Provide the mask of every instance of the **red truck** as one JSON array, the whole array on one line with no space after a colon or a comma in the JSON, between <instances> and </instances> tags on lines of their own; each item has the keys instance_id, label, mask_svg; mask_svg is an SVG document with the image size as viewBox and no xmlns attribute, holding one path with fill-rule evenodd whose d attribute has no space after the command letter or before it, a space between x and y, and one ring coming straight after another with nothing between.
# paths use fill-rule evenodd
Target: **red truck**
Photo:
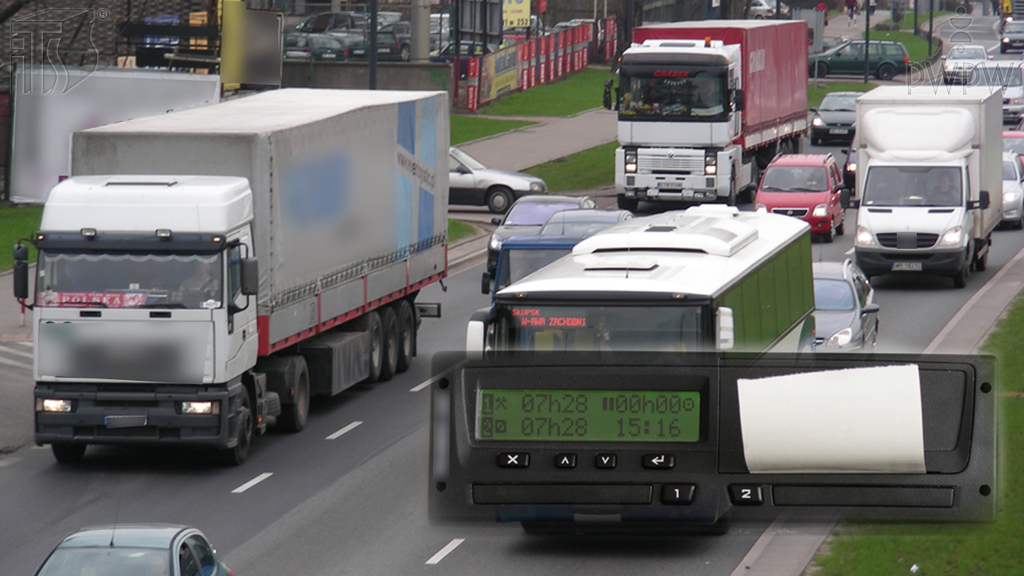
<instances>
[{"instance_id":1,"label":"red truck","mask_svg":"<svg viewBox=\"0 0 1024 576\"><path fill-rule=\"evenodd\" d=\"M807 30L805 21L726 21L673 22L640 27L633 30L633 46L622 54L617 104L620 148L616 151L616 183L619 207L634 209L640 200L736 203L738 192L756 185L758 174L777 154L799 152L800 138L807 132ZM609 85L605 104L612 107Z\"/></svg>"}]
</instances>

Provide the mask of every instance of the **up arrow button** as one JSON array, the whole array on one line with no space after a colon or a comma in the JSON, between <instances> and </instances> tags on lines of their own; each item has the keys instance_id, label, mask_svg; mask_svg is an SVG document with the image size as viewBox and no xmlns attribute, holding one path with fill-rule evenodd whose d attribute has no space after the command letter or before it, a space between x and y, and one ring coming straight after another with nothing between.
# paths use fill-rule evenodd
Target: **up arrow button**
<instances>
[{"instance_id":1,"label":"up arrow button","mask_svg":"<svg viewBox=\"0 0 1024 576\"><path fill-rule=\"evenodd\" d=\"M643 467L647 469L669 469L673 468L675 464L674 455L668 454L648 454L643 457Z\"/></svg>"}]
</instances>

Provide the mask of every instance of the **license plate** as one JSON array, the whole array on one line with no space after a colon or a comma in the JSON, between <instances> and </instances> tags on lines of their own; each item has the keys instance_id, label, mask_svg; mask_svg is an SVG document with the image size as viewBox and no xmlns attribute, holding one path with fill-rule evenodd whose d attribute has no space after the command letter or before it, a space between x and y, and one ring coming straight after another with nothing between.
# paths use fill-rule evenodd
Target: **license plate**
<instances>
[{"instance_id":1,"label":"license plate","mask_svg":"<svg viewBox=\"0 0 1024 576\"><path fill-rule=\"evenodd\" d=\"M845 135L849 133L848 129L830 129L828 134L840 134Z\"/></svg>"},{"instance_id":2,"label":"license plate","mask_svg":"<svg viewBox=\"0 0 1024 576\"><path fill-rule=\"evenodd\" d=\"M892 262L892 271L906 271L919 272L923 270L923 266L921 262Z\"/></svg>"},{"instance_id":3,"label":"license plate","mask_svg":"<svg viewBox=\"0 0 1024 576\"><path fill-rule=\"evenodd\" d=\"M664 190L680 190L683 188L683 184L680 182L660 182L658 188Z\"/></svg>"},{"instance_id":4,"label":"license plate","mask_svg":"<svg viewBox=\"0 0 1024 576\"><path fill-rule=\"evenodd\" d=\"M107 428L120 428L141 427L147 425L147 415L110 415L105 417L105 424Z\"/></svg>"}]
</instances>

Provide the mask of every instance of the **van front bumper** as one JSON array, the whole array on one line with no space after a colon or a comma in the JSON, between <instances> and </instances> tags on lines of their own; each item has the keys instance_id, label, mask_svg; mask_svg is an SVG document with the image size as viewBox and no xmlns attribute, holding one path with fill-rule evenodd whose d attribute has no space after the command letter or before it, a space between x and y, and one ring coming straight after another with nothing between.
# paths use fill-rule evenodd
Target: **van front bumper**
<instances>
[{"instance_id":1,"label":"van front bumper","mask_svg":"<svg viewBox=\"0 0 1024 576\"><path fill-rule=\"evenodd\" d=\"M947 250L911 251L901 250L867 249L857 247L855 251L856 264L869 276L875 276L893 272L920 272L947 275L953 275L961 270L967 257L967 251L962 248Z\"/></svg>"}]
</instances>

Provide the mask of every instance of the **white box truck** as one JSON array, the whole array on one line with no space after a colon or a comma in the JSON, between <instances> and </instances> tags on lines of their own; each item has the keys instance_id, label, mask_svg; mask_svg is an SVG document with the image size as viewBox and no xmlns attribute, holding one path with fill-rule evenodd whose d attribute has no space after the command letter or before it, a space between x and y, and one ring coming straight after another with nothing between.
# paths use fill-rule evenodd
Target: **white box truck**
<instances>
[{"instance_id":1,"label":"white box truck","mask_svg":"<svg viewBox=\"0 0 1024 576\"><path fill-rule=\"evenodd\" d=\"M933 273L952 277L956 287L964 287L971 268L981 271L986 268L992 232L1002 219L1001 152L1002 111L1000 91L982 87L959 87L949 90L932 86L906 87L878 87L857 99L857 127L858 166L855 204L859 205L854 245L857 263L869 277L892 272Z\"/></svg>"},{"instance_id":2,"label":"white box truck","mask_svg":"<svg viewBox=\"0 0 1024 576\"><path fill-rule=\"evenodd\" d=\"M289 89L263 93L202 108L128 121L73 134L72 177L52 189L33 243L38 251L34 306L35 340L35 441L52 446L57 461L78 461L89 444L187 444L219 448L232 465L245 459L252 436L273 424L297 432L306 422L310 395L332 395L360 381L385 380L410 366L419 320L415 300L421 288L446 277L449 109L446 93ZM16 296L23 301L29 296L27 245L16 246Z\"/></svg>"}]
</instances>

